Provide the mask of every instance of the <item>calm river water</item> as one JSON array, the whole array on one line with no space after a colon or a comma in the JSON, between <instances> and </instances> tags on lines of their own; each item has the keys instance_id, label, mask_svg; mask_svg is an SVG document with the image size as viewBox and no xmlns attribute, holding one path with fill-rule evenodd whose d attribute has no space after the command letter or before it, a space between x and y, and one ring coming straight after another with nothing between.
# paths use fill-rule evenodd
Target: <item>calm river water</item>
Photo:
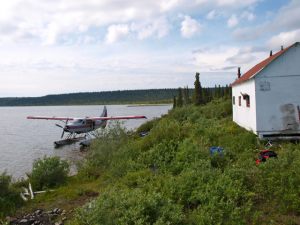
<instances>
[{"instance_id":1,"label":"calm river water","mask_svg":"<svg viewBox=\"0 0 300 225\"><path fill-rule=\"evenodd\" d=\"M103 106L48 106L44 107L0 107L0 173L6 171L15 178L25 177L25 173L31 170L33 161L46 155L59 156L72 162L75 162L82 158L82 154L79 150L79 145L77 144L67 146L57 149L54 148L53 142L59 140L62 130L54 124L60 121L34 120L27 120L26 117L30 115L47 116L66 116L75 117L98 116L102 113ZM124 122L124 126L129 129L134 129L146 121L155 117L159 117L163 114L166 114L171 107L170 105L158 106L143 106L129 107L125 105L107 105L108 116L129 115L143 115L147 116L148 120L129 120Z\"/></svg>"}]
</instances>

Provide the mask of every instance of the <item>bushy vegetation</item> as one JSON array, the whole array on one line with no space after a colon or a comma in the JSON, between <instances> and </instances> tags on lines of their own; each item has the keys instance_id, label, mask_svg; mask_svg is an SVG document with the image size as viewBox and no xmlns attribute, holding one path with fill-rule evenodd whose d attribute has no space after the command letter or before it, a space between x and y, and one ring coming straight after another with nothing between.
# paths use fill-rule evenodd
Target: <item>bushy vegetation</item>
<instances>
[{"instance_id":1,"label":"bushy vegetation","mask_svg":"<svg viewBox=\"0 0 300 225\"><path fill-rule=\"evenodd\" d=\"M61 185L69 182L71 186L74 179L68 179L69 170L69 166L68 161L62 160L58 157L45 157L44 158L35 160L33 164L32 172L28 174L29 179L25 179L23 178L17 181L13 181L11 176L4 173L0 174L0 225L2 220L2 219L9 215L12 216L22 206L26 207L29 204L33 203L32 200L25 202L21 197L20 193L23 192L25 187L27 188L29 182L31 182L33 190L36 191L44 190L50 188L55 188ZM72 191L65 191L66 197L68 197L67 194ZM73 187L66 187L66 189L73 188ZM36 195L35 199L38 197Z\"/></svg>"},{"instance_id":2,"label":"bushy vegetation","mask_svg":"<svg viewBox=\"0 0 300 225\"><path fill-rule=\"evenodd\" d=\"M4 173L0 174L0 218L9 213L12 213L17 207L21 206L23 202L22 201L19 194L20 190L12 184L12 181L11 176L7 175L4 171Z\"/></svg>"},{"instance_id":3,"label":"bushy vegetation","mask_svg":"<svg viewBox=\"0 0 300 225\"><path fill-rule=\"evenodd\" d=\"M256 165L255 160L260 149L264 148L264 143L259 142L254 134L239 127L232 122L231 113L231 104L229 100L221 99L202 106L189 106L172 110L169 115L145 127L151 127L149 134L142 138L135 136L128 137L125 131L119 127L108 132L93 145L87 158L80 172L81 176L91 178L102 177L103 190L98 198L78 211L76 220L71 224L196 224L295 224L299 221L300 209L300 149L299 144L281 143L272 148L278 153L278 159L268 159L267 162ZM224 155L210 155L209 148L212 146L222 146L224 150Z\"/></svg>"},{"instance_id":4,"label":"bushy vegetation","mask_svg":"<svg viewBox=\"0 0 300 225\"><path fill-rule=\"evenodd\" d=\"M158 123L159 119L160 118L156 118L154 119L153 119L144 123L139 127L137 128L136 133L138 133L138 134L142 132L148 132Z\"/></svg>"},{"instance_id":5,"label":"bushy vegetation","mask_svg":"<svg viewBox=\"0 0 300 225\"><path fill-rule=\"evenodd\" d=\"M78 216L80 219L80 224L103 224L107 225L122 224L158 224L162 225L167 224L183 224L183 219L182 206L173 202L168 198L162 195L161 193L146 191L137 188L132 190L124 188L121 189L115 188L106 191L102 193L98 200L91 203L79 212Z\"/></svg>"},{"instance_id":6,"label":"bushy vegetation","mask_svg":"<svg viewBox=\"0 0 300 225\"><path fill-rule=\"evenodd\" d=\"M29 174L29 179L32 184L34 189L37 190L43 190L41 189L56 187L66 182L68 176L69 170L69 165L67 161L63 160L62 160L58 157L55 156L51 157L46 157L46 156L42 159L38 159L34 161L32 171L30 175Z\"/></svg>"},{"instance_id":7,"label":"bushy vegetation","mask_svg":"<svg viewBox=\"0 0 300 225\"><path fill-rule=\"evenodd\" d=\"M146 123L137 130L136 134L126 131L118 122L108 129L101 130L100 137L93 143L79 169L78 175L68 180L66 185L51 193L39 196L32 202L34 207L35 201L45 204L44 200L58 198L60 202L67 198L85 197L85 193L100 193L97 198L77 210L74 219L69 224L85 225L112 224L189 224L193 225L226 224L298 224L300 220L300 145L288 142L278 142L271 148L278 153L278 158L270 158L266 162L256 165L255 161L260 150L264 149L266 143L259 141L255 135L241 128L231 121L231 104L229 99L220 99L201 106L188 105L184 107L172 109L167 116ZM56 186L64 182L68 173L69 168L65 162L55 157L42 159L35 162L30 179L35 188L46 188ZM21 199L18 195L18 185L12 185L10 176L2 173L0 180L0 218L13 210L21 204ZM223 154L211 154L209 150L211 146L220 146L224 149ZM150 132L145 137L139 137L139 132Z\"/></svg>"}]
</instances>

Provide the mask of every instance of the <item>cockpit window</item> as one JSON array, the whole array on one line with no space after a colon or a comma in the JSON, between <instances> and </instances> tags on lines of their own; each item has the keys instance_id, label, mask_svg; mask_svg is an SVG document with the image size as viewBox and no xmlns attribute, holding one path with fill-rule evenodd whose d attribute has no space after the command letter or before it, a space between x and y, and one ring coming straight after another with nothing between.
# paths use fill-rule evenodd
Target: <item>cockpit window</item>
<instances>
[{"instance_id":1,"label":"cockpit window","mask_svg":"<svg viewBox=\"0 0 300 225\"><path fill-rule=\"evenodd\" d=\"M76 120L72 123L79 124L84 124L84 120L80 119Z\"/></svg>"}]
</instances>

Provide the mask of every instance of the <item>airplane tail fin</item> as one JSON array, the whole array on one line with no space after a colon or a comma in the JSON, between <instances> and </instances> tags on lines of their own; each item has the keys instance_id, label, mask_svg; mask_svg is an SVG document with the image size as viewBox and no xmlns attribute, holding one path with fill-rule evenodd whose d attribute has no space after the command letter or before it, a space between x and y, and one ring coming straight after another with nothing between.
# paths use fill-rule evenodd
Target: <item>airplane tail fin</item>
<instances>
[{"instance_id":1,"label":"airplane tail fin","mask_svg":"<svg viewBox=\"0 0 300 225\"><path fill-rule=\"evenodd\" d=\"M107 115L108 115L106 106L104 106L103 111L100 117L107 117ZM107 124L107 120L103 120L101 123L100 127L103 128L105 128Z\"/></svg>"},{"instance_id":2,"label":"airplane tail fin","mask_svg":"<svg viewBox=\"0 0 300 225\"><path fill-rule=\"evenodd\" d=\"M103 111L100 117L107 117L107 110L106 106L104 106Z\"/></svg>"}]
</instances>

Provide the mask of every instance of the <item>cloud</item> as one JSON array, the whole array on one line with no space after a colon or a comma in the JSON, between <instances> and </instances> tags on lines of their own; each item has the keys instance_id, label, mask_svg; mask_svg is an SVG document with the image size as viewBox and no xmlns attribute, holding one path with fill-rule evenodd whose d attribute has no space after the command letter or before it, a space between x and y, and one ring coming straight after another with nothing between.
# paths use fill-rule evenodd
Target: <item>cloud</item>
<instances>
[{"instance_id":1,"label":"cloud","mask_svg":"<svg viewBox=\"0 0 300 225\"><path fill-rule=\"evenodd\" d=\"M269 51L269 49L265 46L244 46L246 47L242 47L239 51L239 54L245 54L260 53L265 53Z\"/></svg>"},{"instance_id":2,"label":"cloud","mask_svg":"<svg viewBox=\"0 0 300 225\"><path fill-rule=\"evenodd\" d=\"M168 11L176 7L180 4L180 0L165 0L161 1L160 7L161 11Z\"/></svg>"},{"instance_id":3,"label":"cloud","mask_svg":"<svg viewBox=\"0 0 300 225\"><path fill-rule=\"evenodd\" d=\"M126 24L124 24L112 25L108 27L106 36L105 41L108 44L112 44L117 42L123 39L129 35L129 34L134 35L136 35L139 40L143 40L151 37L162 38L166 36L169 32L170 28L170 25L165 17L160 17L160 18L145 22Z\"/></svg>"},{"instance_id":4,"label":"cloud","mask_svg":"<svg viewBox=\"0 0 300 225\"><path fill-rule=\"evenodd\" d=\"M242 66L243 66L243 68L249 69L262 60L268 57L269 55L269 50L267 47L257 46L245 46L241 48L240 48L237 53L227 58L226 61L227 62L233 65Z\"/></svg>"},{"instance_id":5,"label":"cloud","mask_svg":"<svg viewBox=\"0 0 300 225\"><path fill-rule=\"evenodd\" d=\"M296 42L300 41L300 29L296 29L298 30L295 30L287 32L282 32L277 35L273 36L268 42L268 46L269 46L272 48L278 48L281 46L286 46L286 47Z\"/></svg>"},{"instance_id":6,"label":"cloud","mask_svg":"<svg viewBox=\"0 0 300 225\"><path fill-rule=\"evenodd\" d=\"M207 19L209 20L213 20L216 16L217 12L216 14L216 10L211 10L206 16Z\"/></svg>"},{"instance_id":7,"label":"cloud","mask_svg":"<svg viewBox=\"0 0 300 225\"><path fill-rule=\"evenodd\" d=\"M48 23L47 29L44 30L44 32L42 32L41 36L43 36L43 44L47 45L51 45L56 43L58 39L59 34L61 34L60 26L57 25L59 24L54 23L50 23L49 25Z\"/></svg>"},{"instance_id":8,"label":"cloud","mask_svg":"<svg viewBox=\"0 0 300 225\"><path fill-rule=\"evenodd\" d=\"M237 67L242 67L243 71L246 71L252 67L256 64L269 56L269 49L265 47L255 46L247 46L241 47L222 45L215 46L205 47L192 51L193 56L193 63L201 69L201 71L209 72L210 71L225 72L231 71L235 73Z\"/></svg>"},{"instance_id":9,"label":"cloud","mask_svg":"<svg viewBox=\"0 0 300 225\"><path fill-rule=\"evenodd\" d=\"M248 6L253 4L257 2L257 0L242 0L244 1L238 0L216 0L217 4L220 6L228 6L239 7Z\"/></svg>"},{"instance_id":10,"label":"cloud","mask_svg":"<svg viewBox=\"0 0 300 225\"><path fill-rule=\"evenodd\" d=\"M283 32L294 31L292 30L300 29L300 0L291 0L288 4L284 6L275 14L271 18L271 20L262 23L256 26L236 29L234 32L234 37L238 40L243 40L247 41L250 40L254 40L261 37L269 34L270 35L277 33L278 31Z\"/></svg>"},{"instance_id":11,"label":"cloud","mask_svg":"<svg viewBox=\"0 0 300 225\"><path fill-rule=\"evenodd\" d=\"M227 61L233 64L241 65L244 64L253 62L256 58L256 57L250 54L237 54L237 55L227 58Z\"/></svg>"},{"instance_id":12,"label":"cloud","mask_svg":"<svg viewBox=\"0 0 300 225\"><path fill-rule=\"evenodd\" d=\"M116 42L125 37L129 34L129 26L125 24L120 24L116 25L112 25L108 27L106 36L105 40L107 44L111 44Z\"/></svg>"},{"instance_id":13,"label":"cloud","mask_svg":"<svg viewBox=\"0 0 300 225\"><path fill-rule=\"evenodd\" d=\"M295 0L292 8L291 3L285 3L286 7L274 12L273 17L269 17L270 21L265 22L263 15L265 8L258 8L254 11L256 3L262 0L162 0L158 1L148 0L124 0L120 1L102 0L10 0L1 2L0 13L0 64L1 90L5 89L11 95L33 95L64 92L143 88L156 87L176 87L184 85L188 81L193 84L195 71L200 71L203 79L208 83L221 83L228 71L236 72L237 63L242 63L243 69L250 66L260 59L268 55L268 50L258 47L264 45L263 41L251 42L255 47L246 47L244 42L233 41L228 35L229 31L226 27L226 23L231 15L235 15L239 23L233 27L243 26L254 20L256 16L261 20L256 20L254 24L260 23L260 31L266 40L285 32L290 32L299 28L293 28L298 23L289 22L286 28L279 28L276 32L268 34L269 30L261 24L274 24L271 20L275 18L285 10L293 11L293 7L298 8ZM254 35L262 35L257 32L253 32ZM290 14L297 19L297 14ZM198 37L190 40L184 38ZM278 29L272 25L272 29ZM118 41L122 43L115 45ZM219 21L209 21L214 19Z\"/></svg>"},{"instance_id":14,"label":"cloud","mask_svg":"<svg viewBox=\"0 0 300 225\"><path fill-rule=\"evenodd\" d=\"M244 11L241 16L241 18L246 19L249 21L253 21L255 19L255 15L251 12L248 11Z\"/></svg>"},{"instance_id":15,"label":"cloud","mask_svg":"<svg viewBox=\"0 0 300 225\"><path fill-rule=\"evenodd\" d=\"M189 16L184 16L184 20L181 23L181 35L185 38L190 38L195 35L201 32L201 27L200 23L196 20L192 18Z\"/></svg>"},{"instance_id":16,"label":"cloud","mask_svg":"<svg viewBox=\"0 0 300 225\"><path fill-rule=\"evenodd\" d=\"M105 0L100 1L88 0L78 0L74 1L64 0L29 0L25 1L11 0L12 3L1 3L0 12L0 23L1 27L6 27L11 29L0 29L0 40L6 40L23 41L25 36L31 35L35 42L37 38L42 44L56 44L63 40L68 35L79 36L83 33L87 32L91 29L105 28L114 24L125 24L135 20L139 21L145 19L154 18L162 13L160 3L148 0L142 2L137 0L126 0L117 2Z\"/></svg>"},{"instance_id":17,"label":"cloud","mask_svg":"<svg viewBox=\"0 0 300 225\"><path fill-rule=\"evenodd\" d=\"M238 25L239 21L236 15L234 14L228 19L227 24L227 26L230 28L232 28Z\"/></svg>"},{"instance_id":18,"label":"cloud","mask_svg":"<svg viewBox=\"0 0 300 225\"><path fill-rule=\"evenodd\" d=\"M222 68L232 66L236 66L231 64L233 63L227 61L228 58L233 56L237 54L239 50L239 49L235 47L221 46L216 46L214 47L205 47L203 50L199 49L198 50L193 52L193 61L195 65L200 67L202 72L203 71L207 71L205 72L214 71L222 71Z\"/></svg>"},{"instance_id":19,"label":"cloud","mask_svg":"<svg viewBox=\"0 0 300 225\"><path fill-rule=\"evenodd\" d=\"M195 69L191 65L187 63L190 55L183 52L179 53L175 49L168 52L164 50L157 50L139 51L133 48L128 52L128 46L118 46L118 52L115 54L109 51L111 45L103 45L101 46L86 46L82 48L71 46L39 46L38 48L30 46L25 46L21 48L8 46L3 48L0 54L1 61L0 66L1 87L0 95L13 96L32 95L32 96L66 92L112 90L146 88L156 88L177 87L183 84L187 84L187 80L193 82ZM16 58L14 52L18 48L18 57ZM191 76L186 76L186 74L191 74Z\"/></svg>"},{"instance_id":20,"label":"cloud","mask_svg":"<svg viewBox=\"0 0 300 225\"><path fill-rule=\"evenodd\" d=\"M235 66L226 66L219 69L226 71L228 70L233 71L231 70L238 68Z\"/></svg>"},{"instance_id":21,"label":"cloud","mask_svg":"<svg viewBox=\"0 0 300 225\"><path fill-rule=\"evenodd\" d=\"M270 24L271 29L274 30L282 29L283 30L290 30L300 28L300 12L299 14L300 8L300 1L298 0L292 0L289 4L281 8L279 12L272 22Z\"/></svg>"},{"instance_id":22,"label":"cloud","mask_svg":"<svg viewBox=\"0 0 300 225\"><path fill-rule=\"evenodd\" d=\"M69 44L71 36L73 43L78 43L76 39L87 33L91 30L105 30L109 26L116 24L149 23L149 21L154 21L158 18L171 18L171 22L177 22L176 18L179 13L187 15L204 14L208 11L212 11L208 18L213 18L213 11L222 9L223 11L248 7L254 4L257 0L243 0L245 1L229 0L166 0L157 1L149 0L131 0L115 1L103 0L99 1L91 0L78 0L74 1L66 0L12 0L1 2L0 13L0 42L28 42L41 43L47 45L63 44L66 40ZM148 28L140 32L139 39L146 39L142 37L148 37L148 33L155 33L155 36L161 37L168 33L165 25L156 25L154 24L152 28ZM164 28L155 28L155 26L164 26ZM95 32L94 35L100 35Z\"/></svg>"},{"instance_id":23,"label":"cloud","mask_svg":"<svg viewBox=\"0 0 300 225\"><path fill-rule=\"evenodd\" d=\"M146 39L153 36L160 38L164 37L168 34L170 29L170 25L168 21L165 17L160 17L160 18L149 21L151 22L137 23L132 23L130 27L131 31L136 32L137 34L137 38L141 40Z\"/></svg>"},{"instance_id":24,"label":"cloud","mask_svg":"<svg viewBox=\"0 0 300 225\"><path fill-rule=\"evenodd\" d=\"M84 44L82 45L94 44L96 43L97 45L97 39L93 36L87 35L83 35L83 36L78 38L77 43L79 45Z\"/></svg>"}]
</instances>

